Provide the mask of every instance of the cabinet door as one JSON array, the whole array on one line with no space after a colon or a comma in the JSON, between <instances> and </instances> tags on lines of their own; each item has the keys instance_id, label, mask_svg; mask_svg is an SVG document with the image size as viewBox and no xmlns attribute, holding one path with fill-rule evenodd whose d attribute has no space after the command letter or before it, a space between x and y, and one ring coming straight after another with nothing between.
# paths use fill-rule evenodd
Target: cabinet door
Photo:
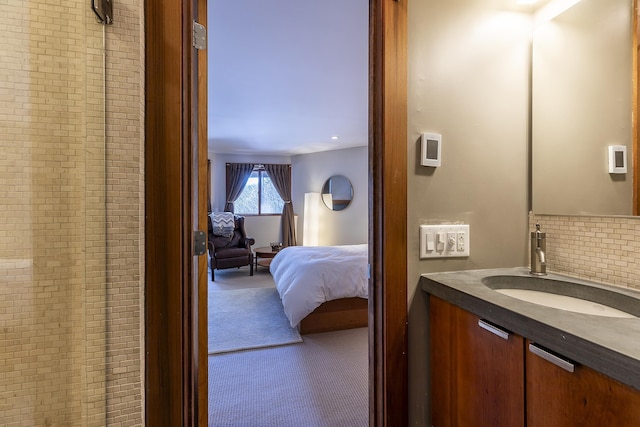
<instances>
[{"instance_id":1,"label":"cabinet door","mask_svg":"<svg viewBox=\"0 0 640 427\"><path fill-rule=\"evenodd\" d=\"M430 334L432 425L436 427L450 426L461 427L469 426L478 427L515 427L524 425L524 359L523 338L514 334L509 334L508 338L502 338L479 326L480 319L476 316L436 297L430 296Z\"/></svg>"},{"instance_id":2,"label":"cabinet door","mask_svg":"<svg viewBox=\"0 0 640 427\"><path fill-rule=\"evenodd\" d=\"M633 389L587 367L574 364L574 372L570 372L536 355L527 350L526 360L527 427L590 427L614 426L619 427L640 427L640 392Z\"/></svg>"}]
</instances>

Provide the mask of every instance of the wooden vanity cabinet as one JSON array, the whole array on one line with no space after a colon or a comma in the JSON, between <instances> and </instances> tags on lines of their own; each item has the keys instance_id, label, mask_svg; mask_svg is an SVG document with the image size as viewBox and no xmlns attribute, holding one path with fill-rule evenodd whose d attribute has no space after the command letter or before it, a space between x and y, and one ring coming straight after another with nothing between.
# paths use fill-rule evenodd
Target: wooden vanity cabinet
<instances>
[{"instance_id":1,"label":"wooden vanity cabinet","mask_svg":"<svg viewBox=\"0 0 640 427\"><path fill-rule=\"evenodd\" d=\"M431 295L429 311L430 325L431 397L432 427L518 427L640 427L640 392L592 369L578 364L574 364L572 373L531 352L529 344L534 344L543 356L548 357L543 348L511 332L505 340L479 326L480 318L452 304ZM564 364L572 362L550 352L551 357ZM493 326L499 334L500 326L484 324L489 330Z\"/></svg>"},{"instance_id":2,"label":"wooden vanity cabinet","mask_svg":"<svg viewBox=\"0 0 640 427\"><path fill-rule=\"evenodd\" d=\"M437 297L430 296L430 341L432 416L432 425L436 427L462 427L466 426L483 427L513 427L524 426L525 417L524 406L524 345L522 337L511 334L505 339L479 326L480 318Z\"/></svg>"},{"instance_id":3,"label":"wooden vanity cabinet","mask_svg":"<svg viewBox=\"0 0 640 427\"><path fill-rule=\"evenodd\" d=\"M640 427L640 393L635 390L588 367L574 364L574 372L570 372L526 350L526 365L527 427L600 427L606 426L625 427ZM527 350L531 343L527 339Z\"/></svg>"}]
</instances>

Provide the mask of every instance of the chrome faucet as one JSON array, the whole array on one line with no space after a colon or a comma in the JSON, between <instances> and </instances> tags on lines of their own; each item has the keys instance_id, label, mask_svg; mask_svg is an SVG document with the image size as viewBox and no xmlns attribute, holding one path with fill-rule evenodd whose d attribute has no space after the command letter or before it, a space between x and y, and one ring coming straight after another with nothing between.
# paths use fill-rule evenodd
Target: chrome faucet
<instances>
[{"instance_id":1,"label":"chrome faucet","mask_svg":"<svg viewBox=\"0 0 640 427\"><path fill-rule=\"evenodd\" d=\"M540 231L540 226L537 222L535 232L531 232L531 269L530 274L535 275L546 275L546 233Z\"/></svg>"}]
</instances>

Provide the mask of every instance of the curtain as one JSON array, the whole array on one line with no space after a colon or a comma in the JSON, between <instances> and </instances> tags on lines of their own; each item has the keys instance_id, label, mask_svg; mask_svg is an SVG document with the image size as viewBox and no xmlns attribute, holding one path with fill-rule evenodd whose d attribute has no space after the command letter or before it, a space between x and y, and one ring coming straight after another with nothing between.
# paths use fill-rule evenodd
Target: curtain
<instances>
[{"instance_id":1,"label":"curtain","mask_svg":"<svg viewBox=\"0 0 640 427\"><path fill-rule=\"evenodd\" d=\"M269 176L276 190L284 201L284 205L282 215L282 224L283 246L293 246L297 245L296 239L294 217L294 212L291 199L291 165L285 164L264 164L265 171Z\"/></svg>"},{"instance_id":2,"label":"curtain","mask_svg":"<svg viewBox=\"0 0 640 427\"><path fill-rule=\"evenodd\" d=\"M224 211L229 212L234 212L234 203L241 193L245 186L253 170L254 166L253 164L245 163L228 163L226 169L226 202Z\"/></svg>"}]
</instances>

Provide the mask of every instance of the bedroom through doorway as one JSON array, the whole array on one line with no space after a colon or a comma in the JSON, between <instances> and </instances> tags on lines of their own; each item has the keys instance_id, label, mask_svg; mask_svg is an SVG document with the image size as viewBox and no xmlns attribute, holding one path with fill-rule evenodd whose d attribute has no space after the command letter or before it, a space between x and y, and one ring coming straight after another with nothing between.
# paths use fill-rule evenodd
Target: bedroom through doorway
<instances>
[{"instance_id":1,"label":"bedroom through doorway","mask_svg":"<svg viewBox=\"0 0 640 427\"><path fill-rule=\"evenodd\" d=\"M353 187L353 203L342 211L334 211L321 204L319 245L367 244L369 228L368 98L369 4L367 0L346 3L335 0L302 5L292 0L280 0L267 5L259 1L233 3L208 0L208 111L211 212L223 211L227 202L225 169L228 163L291 164L291 200L297 219L297 244L305 245L305 216L309 217L304 197L309 193L320 193L325 182L332 176L347 176ZM277 322L276 315L266 306L281 304L273 277L267 267L254 264L252 277L248 266L214 270L215 281L208 273L208 324L210 339L215 335L227 336L229 343L210 345L209 366L209 426L226 425L233 419L242 419L250 425L254 416L284 417L291 422L279 425L317 425L319 420L332 420L328 425L369 425L369 390L368 331L365 327L300 336L301 342L286 336L270 346L265 338L271 332L292 327L287 324L256 333L240 334L245 328L255 332L266 323L249 319L246 327L237 325L258 312L257 318ZM255 239L253 250L282 240L279 215L252 215L235 211L244 217L247 236ZM213 299L224 294L233 294L233 303L223 303L228 312L220 316ZM255 336L259 342L247 342L243 335ZM299 398L290 401L293 390ZM271 400L265 401L265 390Z\"/></svg>"},{"instance_id":2,"label":"bedroom through doorway","mask_svg":"<svg viewBox=\"0 0 640 427\"><path fill-rule=\"evenodd\" d=\"M207 426L207 369L197 369L206 358L206 305L194 299L193 282L182 274L189 273L194 262L189 244L194 230L180 212L196 212L190 205L195 193L182 191L193 182L189 167L175 151L193 148L188 123L193 123L194 114L205 113L206 105L196 105L197 113L184 88L192 88L195 81L177 70L192 68L192 2L155 2L145 9L145 86L157 89L147 92L145 104L145 262L149 267L145 273L145 378L144 409L147 422ZM406 2L402 0L370 0L370 53L369 87L370 92L368 189L370 202L369 219L370 294L369 299L369 422L371 426L407 425L407 189L407 113ZM206 82L206 60L200 63L200 89ZM195 296L206 294L207 276L202 273L198 285L203 287ZM206 0L198 0L197 10L206 11ZM202 218L206 222L206 206L200 202ZM204 164L198 167L201 172L206 167L206 156L201 156ZM199 272L206 272L206 258L198 257L205 264ZM206 140L206 125L200 127L205 134L199 141ZM205 357L192 358L201 351ZM196 198L205 201L206 193Z\"/></svg>"}]
</instances>

